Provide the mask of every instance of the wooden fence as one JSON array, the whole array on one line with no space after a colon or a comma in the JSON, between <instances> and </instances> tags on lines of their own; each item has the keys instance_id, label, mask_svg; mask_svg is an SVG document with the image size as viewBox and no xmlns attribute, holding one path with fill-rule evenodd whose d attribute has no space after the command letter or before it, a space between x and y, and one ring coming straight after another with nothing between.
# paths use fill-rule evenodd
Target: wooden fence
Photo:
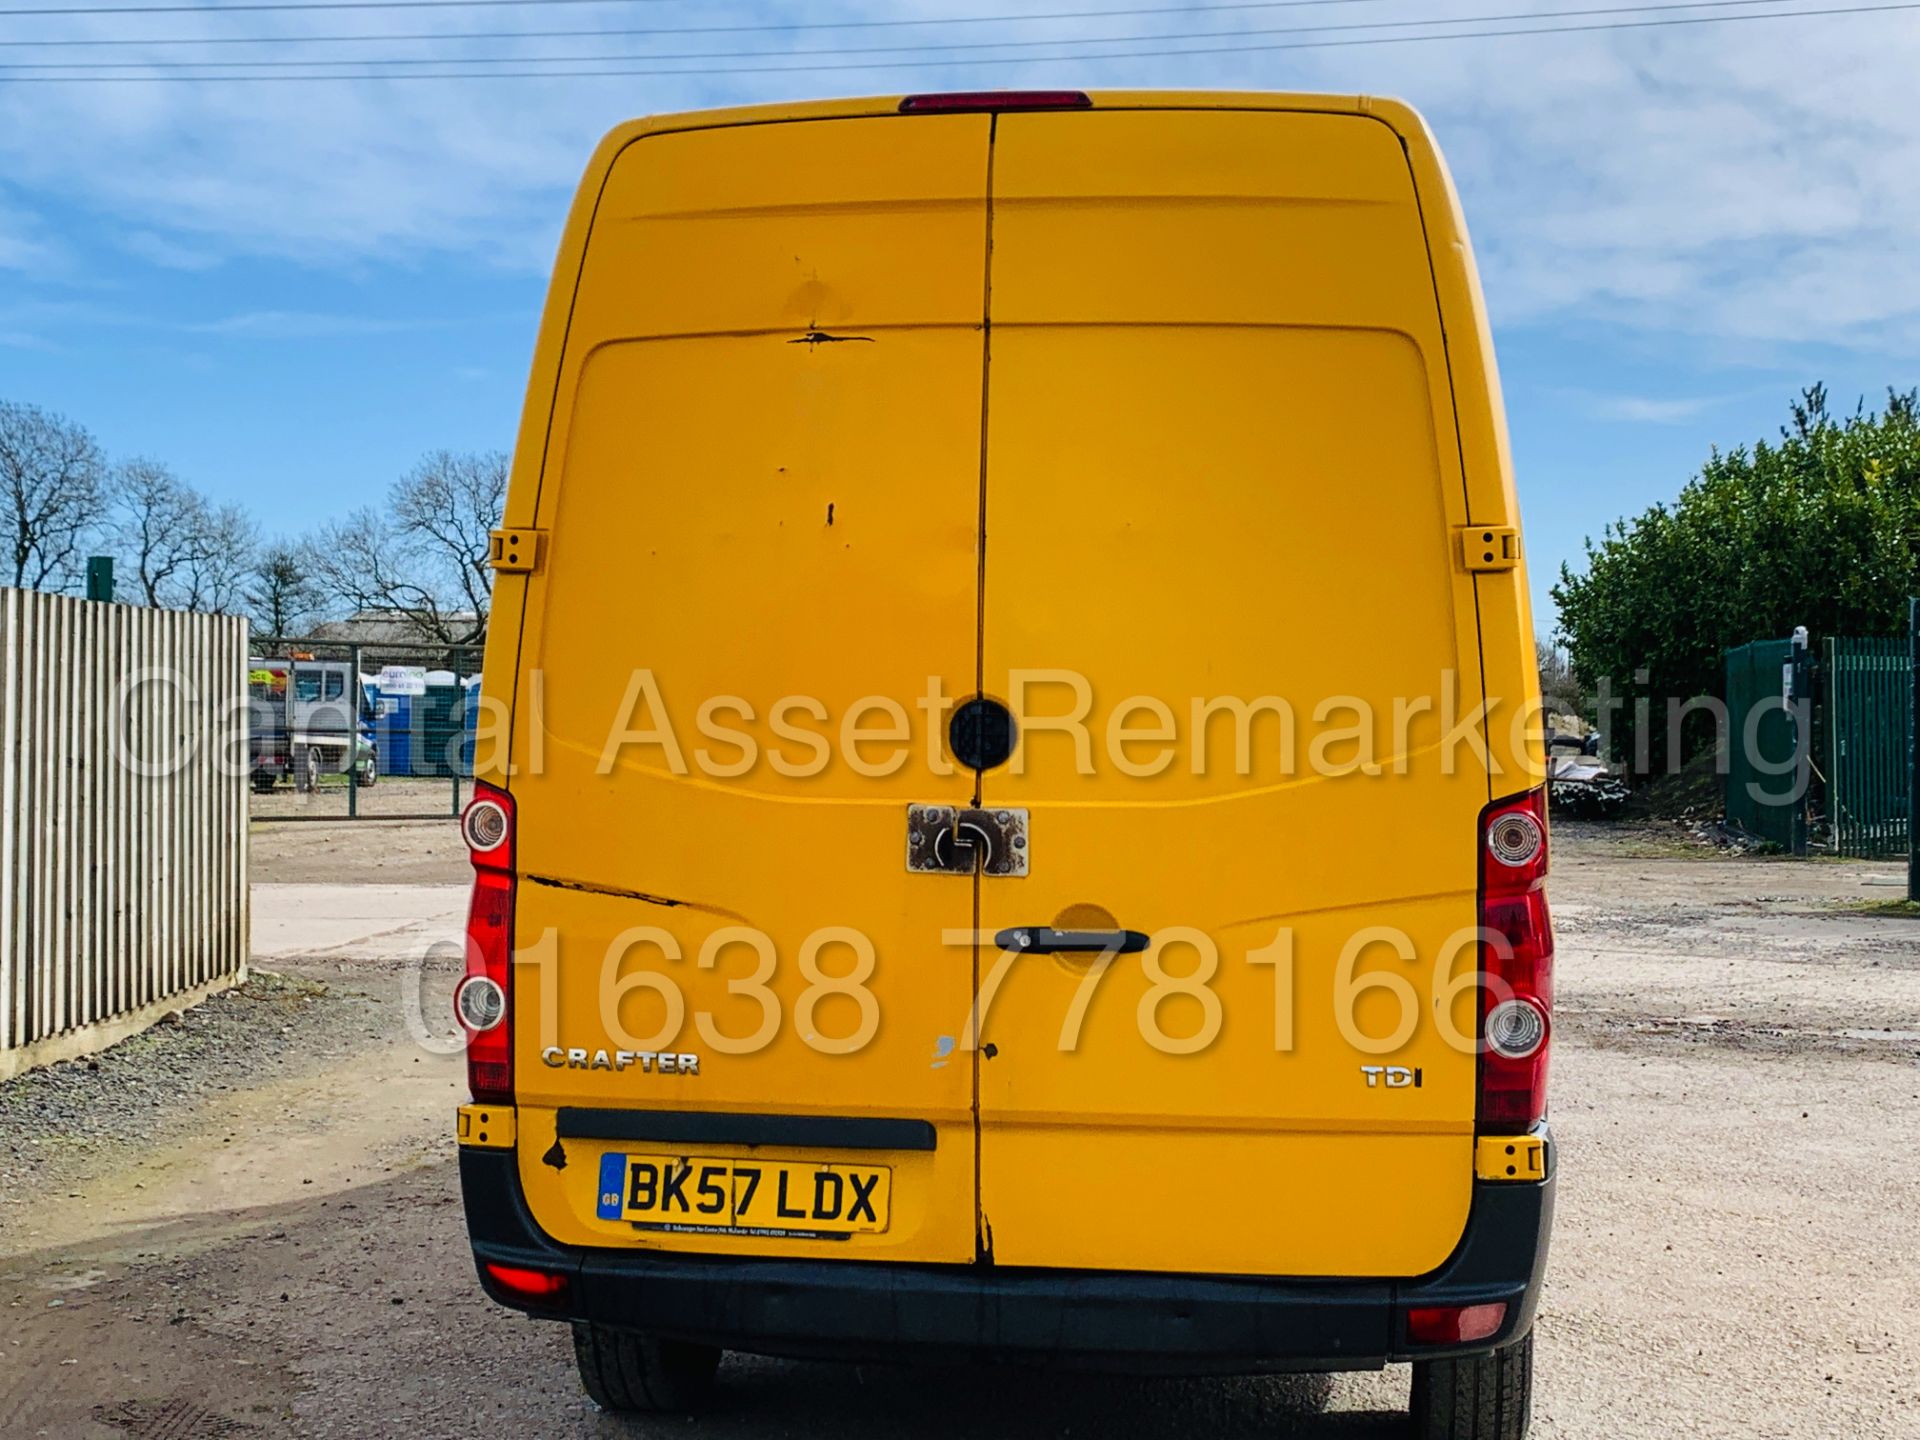
<instances>
[{"instance_id":1,"label":"wooden fence","mask_svg":"<svg viewBox=\"0 0 1920 1440\"><path fill-rule=\"evenodd\" d=\"M243 619L163 611L0 588L0 1076L111 1044L160 1017L244 978L248 947L246 705L247 630Z\"/></svg>"}]
</instances>

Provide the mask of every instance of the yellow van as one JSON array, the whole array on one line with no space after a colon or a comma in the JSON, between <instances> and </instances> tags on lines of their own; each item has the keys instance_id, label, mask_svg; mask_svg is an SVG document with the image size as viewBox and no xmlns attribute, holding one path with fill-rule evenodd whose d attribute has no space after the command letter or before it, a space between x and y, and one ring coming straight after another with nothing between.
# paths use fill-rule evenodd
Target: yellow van
<instances>
[{"instance_id":1,"label":"yellow van","mask_svg":"<svg viewBox=\"0 0 1920 1440\"><path fill-rule=\"evenodd\" d=\"M474 1101L459 1113L464 1202L482 1285L500 1303L572 1323L584 1386L609 1410L693 1407L726 1349L793 1357L961 1357L1188 1374L1412 1366L1417 1434L1521 1436L1554 1185L1544 1114L1551 961L1537 675L1513 484L1485 314L1455 192L1421 118L1394 101L1267 94L999 92L829 102L652 118L615 129L589 165L558 250L494 561L475 799L462 821L476 870L466 973L457 993Z\"/></svg>"}]
</instances>

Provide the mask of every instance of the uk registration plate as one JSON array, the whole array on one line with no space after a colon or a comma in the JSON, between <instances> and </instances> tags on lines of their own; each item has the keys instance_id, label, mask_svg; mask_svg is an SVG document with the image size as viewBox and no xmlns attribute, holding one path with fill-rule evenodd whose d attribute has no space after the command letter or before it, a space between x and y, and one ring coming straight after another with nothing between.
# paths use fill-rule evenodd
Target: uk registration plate
<instances>
[{"instance_id":1,"label":"uk registration plate","mask_svg":"<svg viewBox=\"0 0 1920 1440\"><path fill-rule=\"evenodd\" d=\"M601 1219L629 1222L642 1228L695 1233L722 1233L803 1238L839 1237L887 1230L891 1172L887 1167L837 1163L784 1162L666 1154L607 1153L601 1159L596 1210Z\"/></svg>"}]
</instances>

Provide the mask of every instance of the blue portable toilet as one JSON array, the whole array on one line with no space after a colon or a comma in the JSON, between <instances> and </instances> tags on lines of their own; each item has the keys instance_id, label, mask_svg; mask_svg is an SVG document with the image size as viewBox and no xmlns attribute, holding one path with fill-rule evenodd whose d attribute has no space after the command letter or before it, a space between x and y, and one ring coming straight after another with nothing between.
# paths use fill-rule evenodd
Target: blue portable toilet
<instances>
[{"instance_id":1,"label":"blue portable toilet","mask_svg":"<svg viewBox=\"0 0 1920 1440\"><path fill-rule=\"evenodd\" d=\"M461 682L465 693L462 708L462 731L460 754L459 774L468 778L474 774L475 740L479 716L480 686L480 677L476 675L467 678Z\"/></svg>"},{"instance_id":2,"label":"blue portable toilet","mask_svg":"<svg viewBox=\"0 0 1920 1440\"><path fill-rule=\"evenodd\" d=\"M382 774L393 776L405 776L412 772L412 735L411 696L382 690L375 693L376 718L374 727L377 763Z\"/></svg>"},{"instance_id":3,"label":"blue portable toilet","mask_svg":"<svg viewBox=\"0 0 1920 1440\"><path fill-rule=\"evenodd\" d=\"M413 763L409 772L417 776L449 777L455 774L462 754L461 741L465 719L465 696L460 682L452 671L434 670L426 673L424 694L415 697L411 708L412 730L414 742Z\"/></svg>"}]
</instances>

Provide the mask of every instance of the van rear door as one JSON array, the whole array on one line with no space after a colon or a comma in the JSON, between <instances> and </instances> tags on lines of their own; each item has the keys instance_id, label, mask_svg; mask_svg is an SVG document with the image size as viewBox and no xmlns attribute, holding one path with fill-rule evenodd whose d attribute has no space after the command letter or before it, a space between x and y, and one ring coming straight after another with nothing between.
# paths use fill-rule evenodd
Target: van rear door
<instances>
[{"instance_id":1,"label":"van rear door","mask_svg":"<svg viewBox=\"0 0 1920 1440\"><path fill-rule=\"evenodd\" d=\"M1474 926L1477 814L1488 799L1487 766L1471 743L1445 754L1446 706L1470 716L1482 699L1472 582L1454 558L1465 493L1426 241L1405 154L1389 126L1354 113L1100 110L1000 116L995 142L982 687L1028 718L1014 761L983 776L983 804L1030 812L1030 875L980 881L981 931L1125 929L1157 937L1145 952L1025 954L984 945L979 1108L982 1229L997 1264L1313 1276L1413 1276L1441 1264L1461 1235L1470 1200L1476 1059L1441 1023L1472 1036L1472 1014L1434 976L1449 940ZM1395 740L1395 701L1431 701ZM1089 740L1046 722L1078 715Z\"/></svg>"},{"instance_id":2,"label":"van rear door","mask_svg":"<svg viewBox=\"0 0 1920 1440\"><path fill-rule=\"evenodd\" d=\"M514 1019L521 1177L536 1220L562 1243L955 1261L975 1256L975 1169L971 1057L937 1041L960 1030L972 992L970 878L909 873L903 862L909 804L966 804L972 779L916 738L896 764L894 734L933 680L950 699L976 685L978 529L989 117L961 115L719 124L637 138L620 151L594 209L560 371L535 522L552 542L527 588L514 705L518 970Z\"/></svg>"}]
</instances>

